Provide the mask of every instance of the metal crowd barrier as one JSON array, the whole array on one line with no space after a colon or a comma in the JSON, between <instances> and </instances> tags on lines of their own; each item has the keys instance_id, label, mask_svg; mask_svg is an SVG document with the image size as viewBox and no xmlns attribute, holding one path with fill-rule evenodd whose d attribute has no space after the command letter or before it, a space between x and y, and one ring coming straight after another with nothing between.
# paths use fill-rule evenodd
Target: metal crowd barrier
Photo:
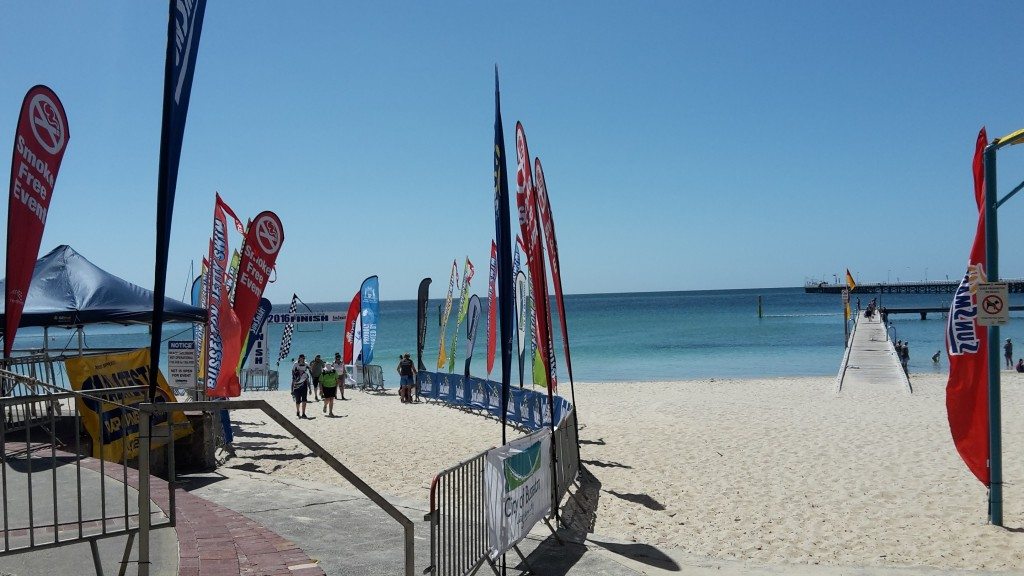
<instances>
[{"instance_id":1,"label":"metal crowd barrier","mask_svg":"<svg viewBox=\"0 0 1024 576\"><path fill-rule=\"evenodd\" d=\"M383 371L382 367L379 365L366 364L368 365L362 365L363 373L359 386L362 389L385 390Z\"/></svg>"},{"instance_id":2,"label":"metal crowd barrier","mask_svg":"<svg viewBox=\"0 0 1024 576\"><path fill-rule=\"evenodd\" d=\"M561 502L568 492L569 488L578 476L579 468L579 447L577 432L575 407L573 407L558 425L551 441L554 443L557 457L555 464L556 476L556 504Z\"/></svg>"},{"instance_id":3,"label":"metal crowd barrier","mask_svg":"<svg viewBox=\"0 0 1024 576\"><path fill-rule=\"evenodd\" d=\"M438 473L431 483L429 511L424 517L430 524L430 566L423 572L436 576L462 576L476 573L486 562L495 573L499 574L496 564L488 557L488 531L484 474L486 451ZM553 515L578 475L579 457L575 421L575 408L571 408L555 429L552 441L555 451L555 476L551 507ZM516 546L512 548L525 563L525 558Z\"/></svg>"},{"instance_id":4,"label":"metal crowd barrier","mask_svg":"<svg viewBox=\"0 0 1024 576\"><path fill-rule=\"evenodd\" d=\"M486 561L490 564L488 557L484 473L486 451L438 473L433 480L430 489L430 509L424 519L430 522L431 565L425 572L442 576L472 574Z\"/></svg>"},{"instance_id":5,"label":"metal crowd barrier","mask_svg":"<svg viewBox=\"0 0 1024 576\"><path fill-rule=\"evenodd\" d=\"M128 537L121 563L120 575L125 573L134 538L143 521L152 528L174 525L173 489L169 494L166 515L158 512L155 523L147 504L144 521L137 508L133 510L129 474L128 450L120 461L108 461L101 449L96 457L88 457L87 451L93 442L83 447L81 415L76 409L66 417L51 409L45 417L26 419L13 428L7 426L7 418L0 419L0 445L3 449L0 467L0 494L2 498L3 544L0 556L89 541L96 573L103 575L97 543L101 539L123 535ZM59 390L46 383L0 369L0 377L5 382L13 382L24 390L34 390L40 393L1 397L0 404L5 413L29 414L32 404L72 403L86 398L110 404L109 397L126 393L144 391L147 387L139 386L93 390L87 393ZM173 459L173 445L168 443L168 458ZM133 407L121 405L120 410L131 411Z\"/></svg>"},{"instance_id":6,"label":"metal crowd barrier","mask_svg":"<svg viewBox=\"0 0 1024 576\"><path fill-rule=\"evenodd\" d=\"M79 356L82 352L75 350L62 351L42 350L16 350L17 356L0 360L0 397L36 397L36 401L29 403L16 403L5 406L2 416L5 420L9 432L24 428L32 422L46 420L52 410L59 416L73 414L76 409L74 399L70 397L59 400L51 397L53 392L63 392L71 389L63 363L66 358ZM105 353L123 351L123 349L96 350L90 349L90 353ZM23 380L16 380L4 375L5 372L26 378Z\"/></svg>"},{"instance_id":7,"label":"metal crowd barrier","mask_svg":"<svg viewBox=\"0 0 1024 576\"><path fill-rule=\"evenodd\" d=\"M266 368L247 368L242 371L243 379L243 390L248 391L274 391L279 389L279 376L277 371Z\"/></svg>"}]
</instances>

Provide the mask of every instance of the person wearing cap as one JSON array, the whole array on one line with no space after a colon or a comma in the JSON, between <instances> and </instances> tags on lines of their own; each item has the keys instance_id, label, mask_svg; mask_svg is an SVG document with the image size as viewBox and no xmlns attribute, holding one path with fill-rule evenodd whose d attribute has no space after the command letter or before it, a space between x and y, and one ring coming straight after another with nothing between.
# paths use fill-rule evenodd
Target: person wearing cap
<instances>
[{"instance_id":1,"label":"person wearing cap","mask_svg":"<svg viewBox=\"0 0 1024 576\"><path fill-rule=\"evenodd\" d=\"M326 364L318 353L313 360L309 364L311 382L310 386L314 394L314 401L320 401L319 395L320 393L319 380L320 376Z\"/></svg>"},{"instance_id":2,"label":"person wearing cap","mask_svg":"<svg viewBox=\"0 0 1024 576\"><path fill-rule=\"evenodd\" d=\"M1007 338L1003 346L1006 368L1009 369L1013 368L1013 363L1012 359L1013 355L1013 346L1010 338Z\"/></svg>"},{"instance_id":3,"label":"person wearing cap","mask_svg":"<svg viewBox=\"0 0 1024 576\"><path fill-rule=\"evenodd\" d=\"M296 405L296 416L301 419L307 418L306 413L306 407L308 399L308 391L310 379L310 373L309 368L305 361L305 354L300 354L297 361L292 368L292 376L291 389Z\"/></svg>"},{"instance_id":4,"label":"person wearing cap","mask_svg":"<svg viewBox=\"0 0 1024 576\"><path fill-rule=\"evenodd\" d=\"M323 401L323 412L334 418L333 408L333 404L337 394L339 374L336 369L334 363L325 365L321 372L319 379Z\"/></svg>"},{"instance_id":5,"label":"person wearing cap","mask_svg":"<svg viewBox=\"0 0 1024 576\"><path fill-rule=\"evenodd\" d=\"M344 394L345 386L348 376L344 362L342 360L341 354L336 352L334 356L334 362L328 365L333 367L338 375L338 392L341 400L347 400Z\"/></svg>"},{"instance_id":6,"label":"person wearing cap","mask_svg":"<svg viewBox=\"0 0 1024 576\"><path fill-rule=\"evenodd\" d=\"M406 353L400 360L397 369L400 376L400 396L403 403L412 403L412 388L414 384L415 372L415 366L410 357L410 353Z\"/></svg>"}]
</instances>

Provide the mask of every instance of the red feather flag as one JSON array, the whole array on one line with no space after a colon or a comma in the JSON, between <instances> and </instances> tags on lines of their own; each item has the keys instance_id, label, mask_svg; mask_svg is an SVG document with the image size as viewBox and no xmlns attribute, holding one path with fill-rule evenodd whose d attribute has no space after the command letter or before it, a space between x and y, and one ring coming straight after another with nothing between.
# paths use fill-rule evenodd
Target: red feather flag
<instances>
[{"instance_id":1,"label":"red feather flag","mask_svg":"<svg viewBox=\"0 0 1024 576\"><path fill-rule=\"evenodd\" d=\"M986 281L986 253L984 197L985 179L983 155L987 142L986 130L982 128L977 139L973 163L975 198L978 209L978 219L975 239L971 250L967 271L954 296L948 316L946 342L950 368L946 391L946 406L951 435L957 450L971 472L986 486L990 485L989 467L988 360L988 336L986 328L977 324L978 307L977 284Z\"/></svg>"}]
</instances>

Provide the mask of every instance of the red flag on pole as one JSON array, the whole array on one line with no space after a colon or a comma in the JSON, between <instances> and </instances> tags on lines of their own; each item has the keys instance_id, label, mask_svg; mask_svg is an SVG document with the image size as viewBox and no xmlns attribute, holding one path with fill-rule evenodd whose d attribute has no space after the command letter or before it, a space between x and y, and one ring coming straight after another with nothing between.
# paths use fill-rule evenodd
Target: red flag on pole
<instances>
[{"instance_id":1,"label":"red flag on pole","mask_svg":"<svg viewBox=\"0 0 1024 576\"><path fill-rule=\"evenodd\" d=\"M361 289L355 295L351 301L345 319L345 332L343 346L343 363L348 364L352 364L354 360L354 355L353 351L355 336L356 321L359 319L361 306Z\"/></svg>"},{"instance_id":2,"label":"red flag on pole","mask_svg":"<svg viewBox=\"0 0 1024 576\"><path fill-rule=\"evenodd\" d=\"M25 304L36 262L55 183L70 134L66 115L61 102L51 89L41 84L30 89L24 98L17 127L11 168L6 259L4 357L9 357Z\"/></svg>"},{"instance_id":3,"label":"red flag on pole","mask_svg":"<svg viewBox=\"0 0 1024 576\"><path fill-rule=\"evenodd\" d=\"M550 335L550 318L542 240L538 221L536 193L531 172L531 164L524 130L521 123L517 122L516 129L517 169L517 186L516 199L521 230L527 254L531 282L534 288L536 309L538 321L537 339L548 387L549 400L557 386Z\"/></svg>"},{"instance_id":4,"label":"red flag on pole","mask_svg":"<svg viewBox=\"0 0 1024 576\"><path fill-rule=\"evenodd\" d=\"M283 225L277 215L269 211L259 213L245 236L236 285L234 307L240 326L250 327L284 239Z\"/></svg>"},{"instance_id":5,"label":"red flag on pole","mask_svg":"<svg viewBox=\"0 0 1024 576\"><path fill-rule=\"evenodd\" d=\"M496 350L496 343L497 305L496 292L495 288L498 270L497 257L497 244L492 240L490 259L490 263L488 291L487 342L486 361L486 371L489 378L492 371L494 363Z\"/></svg>"},{"instance_id":6,"label":"red flag on pole","mask_svg":"<svg viewBox=\"0 0 1024 576\"><path fill-rule=\"evenodd\" d=\"M986 486L990 485L989 467L988 362L988 336L986 328L977 324L978 307L977 296L977 284L986 281L986 253L984 197L985 180L983 154L988 140L983 127L977 138L973 164L974 183L978 217L975 239L971 250L967 271L954 296L948 315L946 341L950 368L946 391L946 406L951 435L958 452L971 472Z\"/></svg>"},{"instance_id":7,"label":"red flag on pole","mask_svg":"<svg viewBox=\"0 0 1024 576\"><path fill-rule=\"evenodd\" d=\"M207 288L207 297L209 317L206 333L207 349L206 374L206 391L208 397L236 397L240 395L240 384L236 370L240 358L242 331L237 317L230 304L227 287L224 278L229 262L229 248L226 219L221 198L217 194L216 199L213 233L211 238L209 259L211 266Z\"/></svg>"},{"instance_id":8,"label":"red flag on pole","mask_svg":"<svg viewBox=\"0 0 1024 576\"><path fill-rule=\"evenodd\" d=\"M552 278L560 322L562 338L567 370L571 387L573 382L573 377L567 325L561 279L557 242L554 229L554 225L542 166L539 158L535 158L534 178L536 185L537 200L538 210L548 257L552 273Z\"/></svg>"}]
</instances>

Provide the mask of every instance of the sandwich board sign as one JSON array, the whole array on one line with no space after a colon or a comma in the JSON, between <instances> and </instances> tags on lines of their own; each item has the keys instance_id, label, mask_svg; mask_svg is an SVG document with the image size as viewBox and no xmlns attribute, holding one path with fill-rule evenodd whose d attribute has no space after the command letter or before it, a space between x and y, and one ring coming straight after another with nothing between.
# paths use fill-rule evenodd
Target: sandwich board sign
<instances>
[{"instance_id":1,"label":"sandwich board sign","mask_svg":"<svg viewBox=\"0 0 1024 576\"><path fill-rule=\"evenodd\" d=\"M994 282L990 283L979 283L977 291L978 319L978 325L985 326L1000 326L1009 323L1009 299L1008 284L1004 282Z\"/></svg>"}]
</instances>

